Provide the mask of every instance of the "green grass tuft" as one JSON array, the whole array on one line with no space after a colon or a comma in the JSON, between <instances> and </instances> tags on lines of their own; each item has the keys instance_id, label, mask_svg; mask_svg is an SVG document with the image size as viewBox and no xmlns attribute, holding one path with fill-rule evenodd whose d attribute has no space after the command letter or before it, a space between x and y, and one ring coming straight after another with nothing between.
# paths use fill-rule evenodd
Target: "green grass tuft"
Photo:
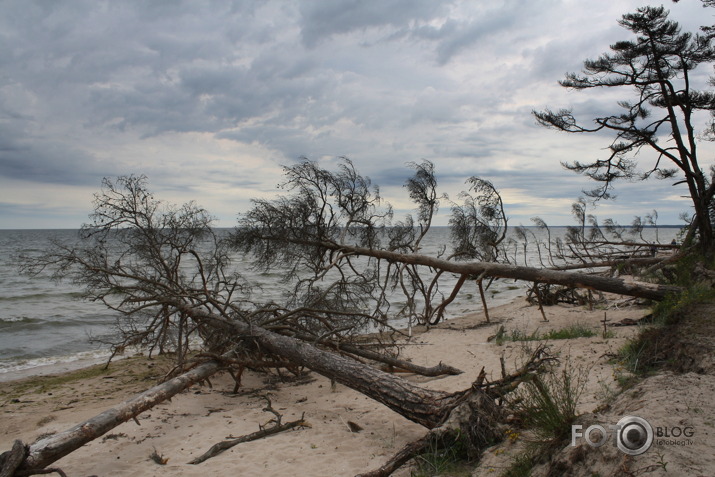
<instances>
[{"instance_id":1,"label":"green grass tuft","mask_svg":"<svg viewBox=\"0 0 715 477\"><path fill-rule=\"evenodd\" d=\"M468 462L468 446L463 436L459 435L451 438L450 437L448 442L433 443L432 448L414 459L417 468L411 472L411 477L427 477L439 475L462 476L468 477L472 474Z\"/></svg>"},{"instance_id":2,"label":"green grass tuft","mask_svg":"<svg viewBox=\"0 0 715 477\"><path fill-rule=\"evenodd\" d=\"M527 450L527 451L520 453L513 458L509 467L505 471L500 474L500 477L529 477L534 466L535 456L534 450Z\"/></svg>"}]
</instances>

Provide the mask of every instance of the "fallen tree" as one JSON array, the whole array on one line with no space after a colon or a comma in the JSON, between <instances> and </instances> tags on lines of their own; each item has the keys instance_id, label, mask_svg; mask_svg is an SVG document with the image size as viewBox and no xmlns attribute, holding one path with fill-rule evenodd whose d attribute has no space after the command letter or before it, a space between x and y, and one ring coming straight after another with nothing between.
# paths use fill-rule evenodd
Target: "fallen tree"
<instances>
[{"instance_id":1,"label":"fallen tree","mask_svg":"<svg viewBox=\"0 0 715 477\"><path fill-rule=\"evenodd\" d=\"M219 361L208 361L184 373L150 389L100 414L69 429L43 438L28 446L16 443L12 450L0 455L0 476L31 475L53 463L87 443L101 436L115 427L136 417L143 412L179 393L197 382L205 380L223 367Z\"/></svg>"},{"instance_id":2,"label":"fallen tree","mask_svg":"<svg viewBox=\"0 0 715 477\"><path fill-rule=\"evenodd\" d=\"M366 179L359 177L348 161L342 168L350 173L332 173L309 161L286 169L287 180L282 186L291 191L291 195L273 200L255 200L253 208L240 216L238 226L231 237L233 247L252 258L254 265L266 269L276 266L304 270L316 277L323 277L329 270L344 276L366 276L361 270L370 270L371 278L382 287L383 295L389 282L402 284L404 280L398 272L408 266L416 276L421 274L413 267L422 266L425 274L432 269L438 274L447 273L459 274L461 278L447 300L451 300L466 279L502 278L583 288L659 301L681 291L678 287L632 282L623 279L589 273L570 273L562 270L517 265L510 263L505 251L499 249L505 235L506 222L500 198L491 183L475 177L469 180L474 190L485 195L474 197L465 193L465 206L453 206L452 239L455 251L446 258L422 255L414 244L422 238L415 236L412 220L387 227L388 212L378 210L379 201L371 196L366 187L356 187L353 183L365 184ZM428 322L432 308L427 299L421 322ZM591 268L600 267L605 263L597 256L591 256ZM577 254L580 269L590 267L583 254ZM649 258L640 262L630 259L631 264L653 265L658 260ZM420 210L428 206L434 208L433 199L426 204L418 202ZM579 208L581 220L588 220L584 208ZM584 245L585 236L572 239ZM359 263L355 257L366 257L367 261ZM599 232L594 238L601 240L604 234ZM486 258L479 261L467 261L475 257ZM571 235L580 235L579 231L571 230Z\"/></svg>"},{"instance_id":3,"label":"fallen tree","mask_svg":"<svg viewBox=\"0 0 715 477\"><path fill-rule=\"evenodd\" d=\"M498 434L499 410L496 401L551 358L542 354L535 355L526 367L496 383L487 383L481 375L470 388L454 393L423 388L372 366L375 361L421 373L452 374L460 371L442 364L432 368L418 367L397 359L395 337L401 334L390 326L389 294L400 289L409 304L403 309L419 322L430 323L453 298L466 279L503 278L564 285L659 300L679 288L640 283L629 283L621 279L487 261L456 261L500 244L504 233L489 233L490 222L461 221L455 239L463 251L445 258L421 255L419 244L437 207L430 167L417 167L421 180L411 184L420 211L418 228L411 219L388 227L391 211L379 208L380 198L346 161L339 174L332 174L309 162L289 169L289 186L298 191L296 196L256 202L254 209L243 216L236 231L224 241L211 226L211 216L191 203L177 209L154 199L146 189L145 178L123 177L114 182L105 180L102 193L96 195L92 223L83 227L79 244L57 244L41 255L25 258L23 271L34 274L49 269L57 279L70 279L84 287L86 298L104 303L123 317L120 340L112 344L116 352L132 345L147 346L151 352L175 352L177 357L177 375L187 366L192 340L200 339L203 354L217 358L195 369L211 372L222 366L239 376L243 369L264 362L266 366L305 367L354 389L432 431L423 444L445 441L454 433L468 437L472 449L480 449ZM110 411L30 449L20 469L37 471L78 446L151 405L165 393L155 389L151 398L139 397L120 409ZM286 303L251 301L250 285L231 264L234 249L251 256L258 267L283 267L286 283L293 283L293 294ZM439 297L439 276L449 273L461 276L451 293L435 307L431 301ZM491 199L482 204L475 198L468 203L471 213L493 217L493 188L489 188ZM376 347L367 346L360 334L386 329ZM390 468L423 447L417 444L395 458ZM432 278L422 280L423 271L436 271ZM419 296L424 301L422 312L417 305Z\"/></svg>"},{"instance_id":4,"label":"fallen tree","mask_svg":"<svg viewBox=\"0 0 715 477\"><path fill-rule=\"evenodd\" d=\"M481 449L498 435L499 420L494 417L498 415L495 399L510 391L530 373L537 372L543 364L554 359L538 352L521 370L494 383L487 383L482 376L470 387L462 391L450 393L420 387L398 376L318 348L301 340L281 335L238 321L233 321L175 301L166 302L198 322L214 326L220 323L224 329L232 329L268 352L309 368L324 376L343 384L385 405L404 417L429 429L441 428L439 433L430 435L444 437L445 433L470 436L472 448ZM205 379L222 368L222 361L209 361L144 393L67 430L42 439L22 449L22 460L16 459L20 450L7 451L0 460L0 469L8 475L32 475L90 441L99 437L118 425L136 417L142 412L167 399L197 382Z\"/></svg>"},{"instance_id":5,"label":"fallen tree","mask_svg":"<svg viewBox=\"0 0 715 477\"><path fill-rule=\"evenodd\" d=\"M318 242L307 240L292 240L284 236L268 235L261 235L259 239L272 242L297 244L361 256L372 257L390 262L419 265L454 273L464 276L484 276L520 280L532 282L562 285L648 299L656 301L663 300L666 296L680 293L682 289L677 286L643 283L593 274L569 272L490 262L456 262L418 254L404 254L391 251L360 247L330 242ZM645 265L651 265L658 262L650 259L641 262ZM603 263L594 263L592 267L601 266ZM241 230L237 233L241 235L249 232Z\"/></svg>"}]
</instances>

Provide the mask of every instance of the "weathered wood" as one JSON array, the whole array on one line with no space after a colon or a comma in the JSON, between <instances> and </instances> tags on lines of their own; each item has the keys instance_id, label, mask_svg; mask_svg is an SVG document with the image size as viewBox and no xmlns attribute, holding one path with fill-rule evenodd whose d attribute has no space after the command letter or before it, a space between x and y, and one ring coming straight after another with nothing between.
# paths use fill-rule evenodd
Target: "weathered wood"
<instances>
[{"instance_id":1,"label":"weathered wood","mask_svg":"<svg viewBox=\"0 0 715 477\"><path fill-rule=\"evenodd\" d=\"M424 376L433 377L445 375L458 375L464 372L454 367L441 362L434 366L430 367L421 366L410 362L389 356L384 355L371 350L358 347L345 343L328 343L327 345L344 352L374 361L380 362L396 369L417 374Z\"/></svg>"},{"instance_id":2,"label":"weathered wood","mask_svg":"<svg viewBox=\"0 0 715 477\"><path fill-rule=\"evenodd\" d=\"M355 360L322 350L311 344L288 336L283 336L260 327L251 325L241 321L227 322L224 318L197 308L191 307L173 300L171 304L197 321L218 321L231 326L239 334L251 338L264 350L287 359L297 365L304 366L339 383L347 386L385 405L410 420L431 429L439 425L462 397L463 393L450 393L422 388L394 375L363 364Z\"/></svg>"},{"instance_id":3,"label":"weathered wood","mask_svg":"<svg viewBox=\"0 0 715 477\"><path fill-rule=\"evenodd\" d=\"M0 477L13 477L17 468L22 464L26 454L26 449L21 440L14 440L12 449L1 454L0 455Z\"/></svg>"},{"instance_id":4,"label":"weathered wood","mask_svg":"<svg viewBox=\"0 0 715 477\"><path fill-rule=\"evenodd\" d=\"M280 424L267 428L263 428L253 433L233 439L222 441L215 444L206 452L197 458L190 461L189 464L196 465L216 456L229 449L239 444L256 440L298 427L305 426L305 421L302 419Z\"/></svg>"},{"instance_id":5,"label":"weathered wood","mask_svg":"<svg viewBox=\"0 0 715 477\"><path fill-rule=\"evenodd\" d=\"M74 451L83 445L101 436L115 427L137 416L144 411L184 390L194 384L207 378L221 369L222 365L216 361L210 361L153 388L65 431L41 439L29 446L25 462L17 469L21 471L41 469Z\"/></svg>"},{"instance_id":6,"label":"weathered wood","mask_svg":"<svg viewBox=\"0 0 715 477\"><path fill-rule=\"evenodd\" d=\"M189 464L196 465L216 456L229 449L241 443L248 442L270 436L288 430L298 427L310 427L306 422L302 415L301 419L282 424L282 415L273 409L270 397L264 396L268 403L264 411L273 413L276 417L272 422L274 422L274 426L268 427L260 426L260 430L250 434L216 443L205 453L189 462Z\"/></svg>"},{"instance_id":7,"label":"weathered wood","mask_svg":"<svg viewBox=\"0 0 715 477\"><path fill-rule=\"evenodd\" d=\"M385 250L366 248L328 242L308 242L317 246L359 255L368 256L395 262L427 266L436 269L463 275L503 278L562 285L572 287L590 289L599 291L660 301L670 294L677 294L683 290L679 287L644 283L628 282L621 278L613 278L589 274L505 264L490 262L456 262L419 254L405 254ZM276 240L272 237L263 237L268 240Z\"/></svg>"}]
</instances>

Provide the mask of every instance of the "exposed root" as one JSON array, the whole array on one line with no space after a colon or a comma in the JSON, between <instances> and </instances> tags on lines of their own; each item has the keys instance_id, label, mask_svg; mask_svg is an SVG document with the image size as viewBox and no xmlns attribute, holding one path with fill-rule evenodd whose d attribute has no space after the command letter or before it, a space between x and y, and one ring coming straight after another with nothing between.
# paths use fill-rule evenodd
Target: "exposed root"
<instances>
[{"instance_id":1,"label":"exposed root","mask_svg":"<svg viewBox=\"0 0 715 477\"><path fill-rule=\"evenodd\" d=\"M510 375L493 382L487 382L485 373L481 373L469 389L463 392L465 396L452 410L442 424L429 431L425 436L406 445L378 469L360 475L357 477L387 477L409 461L428 450L432 451L446 449L461 440L466 444L467 453L466 457L476 457L486 448L502 439L504 422L503 408L498 404L505 395L515 390L520 384L542 370L544 366L558 359L549 354L547 348L542 345L535 350L526 364Z\"/></svg>"}]
</instances>

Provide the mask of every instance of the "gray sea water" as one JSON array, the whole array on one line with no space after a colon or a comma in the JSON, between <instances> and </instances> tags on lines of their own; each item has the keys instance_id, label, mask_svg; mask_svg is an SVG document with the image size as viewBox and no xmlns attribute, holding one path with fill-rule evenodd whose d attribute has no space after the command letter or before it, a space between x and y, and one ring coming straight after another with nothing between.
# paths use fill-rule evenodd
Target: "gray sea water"
<instances>
[{"instance_id":1,"label":"gray sea water","mask_svg":"<svg viewBox=\"0 0 715 477\"><path fill-rule=\"evenodd\" d=\"M39 253L48 246L50 238L71 242L77 239L77 230L0 230L0 382L4 374L91 358L106 358L109 354L107 349L89 338L108 338L112 336L118 315L99 304L82 300L80 287L64 281L57 283L50 279L49 273L38 276L21 275L13 258L21 253L32 254ZM273 270L267 273L256 273L236 256L236 267L250 281L261 286L263 299L277 299L289 290L280 280L282 270ZM481 303L475 284L466 284L456 299L447 309L447 318L482 310ZM513 281L501 280L493 283L487 292L490 307L510 302L524 292L524 285ZM434 227L424 240L422 254L435 255L441 247L449 243L449 230L445 227ZM667 243L679 233L677 228L645 229L644 239ZM536 251L530 248L520 262L535 263ZM448 292L457 280L457 276L447 276L442 289ZM552 236L563 235L565 228L552 228ZM399 307L401 298L396 296L395 308ZM539 229L529 228L536 234L541 233Z\"/></svg>"}]
</instances>

